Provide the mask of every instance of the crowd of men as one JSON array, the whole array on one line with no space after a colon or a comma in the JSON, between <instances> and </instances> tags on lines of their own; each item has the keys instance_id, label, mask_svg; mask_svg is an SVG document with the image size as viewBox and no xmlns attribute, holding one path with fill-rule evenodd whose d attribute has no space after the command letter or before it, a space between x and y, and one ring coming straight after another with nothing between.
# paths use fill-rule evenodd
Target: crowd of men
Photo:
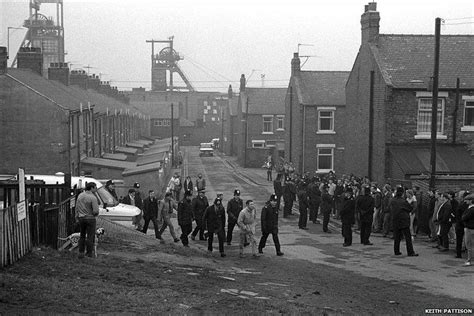
<instances>
[{"instance_id":1,"label":"crowd of men","mask_svg":"<svg viewBox=\"0 0 474 316\"><path fill-rule=\"evenodd\" d=\"M310 221L318 223L318 214L322 215L323 232L331 233L328 224L331 216L342 222L343 247L347 247L352 245L352 227L360 232L360 242L364 245L372 245L370 238L372 232L381 233L383 237L394 239L394 255L401 255L400 246L400 241L405 239L408 256L418 256L413 247L413 243L418 233L425 233L434 244L432 248L437 248L441 252L448 252L450 243L456 243L456 258L462 258L462 253L467 249L467 260L464 265L470 266L472 258L474 219L474 194L467 191L450 192L442 192L438 190L430 190L426 193L421 191L419 187L413 189L407 189L400 185L395 187L387 183L381 187L366 178L358 178L352 175L337 179L332 171L324 178L309 174L299 175L286 168L282 168L274 182L274 190L279 202L283 197L283 218L292 215L293 202L298 201L299 215L298 225L300 229L307 229L308 212Z\"/></svg>"},{"instance_id":2,"label":"crowd of men","mask_svg":"<svg viewBox=\"0 0 474 316\"><path fill-rule=\"evenodd\" d=\"M251 245L252 255L263 252L268 236L272 234L277 255L282 255L278 235L278 219L280 210L283 209L283 219L293 215L293 205L297 200L299 212L298 228L307 230L308 220L319 224L318 216L322 219L322 228L324 233L331 233L329 222L331 217L340 220L342 225L343 246L348 247L352 245L353 228L360 232L360 243L364 245L372 245L370 238L373 232L394 240L394 255L401 255L400 242L405 239L407 256L418 256L413 247L413 243L418 233L426 234L440 252L447 252L451 242L456 244L456 258L462 258L463 253L467 248L467 260L464 265L471 265L474 230L474 195L466 191L456 192L441 192L437 190L430 190L426 193L415 186L414 190L388 184L381 187L366 178L358 178L352 175L339 178L331 171L326 177L311 176L309 173L299 176L289 164L280 169L273 183L274 191L261 211L261 229L262 235L257 245L256 232L256 207L252 199L244 202L240 197L240 190L235 190L233 198L228 201L225 209L221 193L209 204L206 194L206 182L200 173L194 182L188 175L183 184L177 172L170 180L164 198L160 200L156 198L156 192L150 190L148 198L141 200L137 182L121 202L134 205L143 210L143 220L140 214L133 222L137 230L147 233L150 220L153 224L156 238L162 240L162 235L168 227L175 243L181 241L186 248L189 244L189 235L192 240L208 241L208 252L213 252L214 235L217 236L221 256L226 257L224 244L231 245L235 226L239 228L240 234L239 247L241 256L245 246ZM176 235L170 216L173 211L177 212L178 222L182 233L180 237ZM185 196L180 198L182 190Z\"/></svg>"}]
</instances>

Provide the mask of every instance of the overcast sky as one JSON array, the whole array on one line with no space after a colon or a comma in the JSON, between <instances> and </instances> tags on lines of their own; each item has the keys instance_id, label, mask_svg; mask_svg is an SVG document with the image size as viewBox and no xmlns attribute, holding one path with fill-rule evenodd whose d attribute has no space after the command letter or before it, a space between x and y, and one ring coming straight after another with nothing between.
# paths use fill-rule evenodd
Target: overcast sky
<instances>
[{"instance_id":1,"label":"overcast sky","mask_svg":"<svg viewBox=\"0 0 474 316\"><path fill-rule=\"evenodd\" d=\"M299 46L300 55L311 56L303 66L303 70L343 70L350 71L360 45L360 17L368 0L341 0L319 1L303 0L281 1L244 0L231 2L222 0L124 1L95 0L90 1L64 0L64 17L66 60L71 63L73 69L90 66L90 73L101 74L101 78L125 91L138 86L150 88L151 68L151 44L144 42L151 39L162 40L174 35L174 48L185 58L178 64L197 90L226 91L230 83L237 91L240 74L251 75L248 86L262 87L261 75L265 75L264 87L286 87L290 76L290 64L293 53L298 51L298 44L307 44L313 46ZM474 0L380 0L376 5L381 17L380 32L386 34L433 34L435 17L446 19L441 34L474 34ZM7 46L7 27L20 27L29 14L29 0L0 0L0 45ZM10 29L10 45L12 51L17 50L25 34L25 30ZM55 4L42 4L40 13L55 17ZM165 46L156 46L158 51Z\"/></svg>"}]
</instances>

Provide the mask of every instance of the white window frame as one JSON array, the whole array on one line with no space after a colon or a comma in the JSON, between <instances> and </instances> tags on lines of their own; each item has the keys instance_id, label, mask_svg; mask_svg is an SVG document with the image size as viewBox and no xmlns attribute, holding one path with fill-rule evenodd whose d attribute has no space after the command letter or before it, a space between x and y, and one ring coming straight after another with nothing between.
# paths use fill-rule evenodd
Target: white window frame
<instances>
[{"instance_id":1,"label":"white window frame","mask_svg":"<svg viewBox=\"0 0 474 316\"><path fill-rule=\"evenodd\" d=\"M163 126L170 126L170 120L168 119L163 119L162 127Z\"/></svg>"},{"instance_id":2,"label":"white window frame","mask_svg":"<svg viewBox=\"0 0 474 316\"><path fill-rule=\"evenodd\" d=\"M254 140L250 141L252 142L252 148L264 148L266 147L265 140Z\"/></svg>"},{"instance_id":3,"label":"white window frame","mask_svg":"<svg viewBox=\"0 0 474 316\"><path fill-rule=\"evenodd\" d=\"M461 131L466 132L474 132L474 122L471 123L471 125L465 125L466 123L466 110L468 109L472 109L470 110L474 111L474 96L463 96L462 99L464 101L463 116L463 126L461 127Z\"/></svg>"},{"instance_id":4,"label":"white window frame","mask_svg":"<svg viewBox=\"0 0 474 316\"><path fill-rule=\"evenodd\" d=\"M330 171L334 171L334 154L335 144L318 144L316 145L317 149L317 156L316 154L317 162L317 172L322 173L327 173ZM327 154L320 154L320 150L330 150L331 152L330 157L331 155L331 168L329 169L320 169L319 166L319 162L320 156L330 156Z\"/></svg>"},{"instance_id":5,"label":"white window frame","mask_svg":"<svg viewBox=\"0 0 474 316\"><path fill-rule=\"evenodd\" d=\"M335 117L336 107L319 107L317 108L318 116L318 127L317 134L335 134ZM330 129L321 129L321 121L322 117L321 116L321 112L328 112L332 113L330 117L324 117L324 119L330 119L331 127Z\"/></svg>"},{"instance_id":6,"label":"white window frame","mask_svg":"<svg viewBox=\"0 0 474 316\"><path fill-rule=\"evenodd\" d=\"M262 134L273 134L273 115L262 115ZM271 123L270 124L270 131L265 131L265 123ZM270 117L271 121L268 121L266 122L266 119L269 119Z\"/></svg>"},{"instance_id":7,"label":"white window frame","mask_svg":"<svg viewBox=\"0 0 474 316\"><path fill-rule=\"evenodd\" d=\"M213 114L217 114L217 109L213 109L212 112Z\"/></svg>"},{"instance_id":8,"label":"white window frame","mask_svg":"<svg viewBox=\"0 0 474 316\"><path fill-rule=\"evenodd\" d=\"M156 119L154 122L154 126L156 127L160 127L164 124L161 123L163 123L161 119Z\"/></svg>"},{"instance_id":9,"label":"white window frame","mask_svg":"<svg viewBox=\"0 0 474 316\"><path fill-rule=\"evenodd\" d=\"M276 130L279 131L283 131L285 130L284 126L284 122L285 116L283 115L278 115L276 116L277 120L277 126ZM281 124L281 128L280 126Z\"/></svg>"},{"instance_id":10,"label":"white window frame","mask_svg":"<svg viewBox=\"0 0 474 316\"><path fill-rule=\"evenodd\" d=\"M430 96L428 96L417 94L417 134L415 135L415 139L431 139L431 104L432 100ZM445 106L445 98L439 95L438 102L438 117L437 124L440 130L437 133L437 139L447 139L447 137L444 133ZM420 115L424 116L426 121L423 125L420 122ZM426 102L424 109L421 109L422 101ZM426 105L429 104L429 106Z\"/></svg>"},{"instance_id":11,"label":"white window frame","mask_svg":"<svg viewBox=\"0 0 474 316\"><path fill-rule=\"evenodd\" d=\"M204 114L208 114L208 109L204 109Z\"/></svg>"},{"instance_id":12,"label":"white window frame","mask_svg":"<svg viewBox=\"0 0 474 316\"><path fill-rule=\"evenodd\" d=\"M214 117L215 116L211 117L211 121L215 121L217 119Z\"/></svg>"}]
</instances>

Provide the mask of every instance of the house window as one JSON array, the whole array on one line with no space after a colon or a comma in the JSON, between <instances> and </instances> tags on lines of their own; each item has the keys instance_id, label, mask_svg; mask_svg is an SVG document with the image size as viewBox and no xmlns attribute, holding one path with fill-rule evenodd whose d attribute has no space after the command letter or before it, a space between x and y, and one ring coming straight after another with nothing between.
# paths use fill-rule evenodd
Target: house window
<instances>
[{"instance_id":1,"label":"house window","mask_svg":"<svg viewBox=\"0 0 474 316\"><path fill-rule=\"evenodd\" d=\"M417 130L417 135L423 136L424 135L431 135L431 130L432 108L432 98L418 98L418 107ZM438 98L437 119L437 134L443 134L444 128L444 98Z\"/></svg>"},{"instance_id":2,"label":"house window","mask_svg":"<svg viewBox=\"0 0 474 316\"><path fill-rule=\"evenodd\" d=\"M163 120L163 126L170 126L170 120L166 119L167 120Z\"/></svg>"},{"instance_id":3,"label":"house window","mask_svg":"<svg viewBox=\"0 0 474 316\"><path fill-rule=\"evenodd\" d=\"M252 140L252 148L265 148L265 140Z\"/></svg>"},{"instance_id":4,"label":"house window","mask_svg":"<svg viewBox=\"0 0 474 316\"><path fill-rule=\"evenodd\" d=\"M280 131L284 130L284 116L280 115L281 116L277 116L277 130Z\"/></svg>"},{"instance_id":5,"label":"house window","mask_svg":"<svg viewBox=\"0 0 474 316\"><path fill-rule=\"evenodd\" d=\"M318 133L334 133L334 118L335 108L330 108L326 109L322 108L318 108Z\"/></svg>"},{"instance_id":6,"label":"house window","mask_svg":"<svg viewBox=\"0 0 474 316\"><path fill-rule=\"evenodd\" d=\"M263 116L263 133L268 133L266 134L273 133L273 116Z\"/></svg>"},{"instance_id":7,"label":"house window","mask_svg":"<svg viewBox=\"0 0 474 316\"><path fill-rule=\"evenodd\" d=\"M334 162L334 151L335 145L331 144L318 144L317 147L317 171L320 172L328 172L335 169L334 168L333 164Z\"/></svg>"},{"instance_id":8,"label":"house window","mask_svg":"<svg viewBox=\"0 0 474 316\"><path fill-rule=\"evenodd\" d=\"M205 107L207 108L208 104L208 103L209 102L205 101L203 102L204 106Z\"/></svg>"},{"instance_id":9,"label":"house window","mask_svg":"<svg viewBox=\"0 0 474 316\"><path fill-rule=\"evenodd\" d=\"M155 120L154 121L154 126L162 126L162 120L157 120L159 119Z\"/></svg>"},{"instance_id":10,"label":"house window","mask_svg":"<svg viewBox=\"0 0 474 316\"><path fill-rule=\"evenodd\" d=\"M208 114L208 110L206 109L204 109L204 114Z\"/></svg>"},{"instance_id":11,"label":"house window","mask_svg":"<svg viewBox=\"0 0 474 316\"><path fill-rule=\"evenodd\" d=\"M464 117L463 121L464 123L462 128L460 129L463 131L474 131L474 96L467 96L462 98L465 100L464 107Z\"/></svg>"},{"instance_id":12,"label":"house window","mask_svg":"<svg viewBox=\"0 0 474 316\"><path fill-rule=\"evenodd\" d=\"M211 121L215 121L215 117L211 117Z\"/></svg>"},{"instance_id":13,"label":"house window","mask_svg":"<svg viewBox=\"0 0 474 316\"><path fill-rule=\"evenodd\" d=\"M217 114L217 110L215 109L213 109L213 114Z\"/></svg>"}]
</instances>

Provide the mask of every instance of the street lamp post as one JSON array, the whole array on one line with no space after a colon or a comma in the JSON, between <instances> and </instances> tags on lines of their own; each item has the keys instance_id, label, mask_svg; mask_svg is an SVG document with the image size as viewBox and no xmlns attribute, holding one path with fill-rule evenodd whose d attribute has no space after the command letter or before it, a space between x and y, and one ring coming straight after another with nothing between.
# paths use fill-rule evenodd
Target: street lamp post
<instances>
[{"instance_id":1,"label":"street lamp post","mask_svg":"<svg viewBox=\"0 0 474 316\"><path fill-rule=\"evenodd\" d=\"M7 54L7 59L9 58L10 52L9 44L10 42L10 36L9 36L11 28L12 29L24 29L21 27L7 27L7 52L8 56Z\"/></svg>"}]
</instances>

